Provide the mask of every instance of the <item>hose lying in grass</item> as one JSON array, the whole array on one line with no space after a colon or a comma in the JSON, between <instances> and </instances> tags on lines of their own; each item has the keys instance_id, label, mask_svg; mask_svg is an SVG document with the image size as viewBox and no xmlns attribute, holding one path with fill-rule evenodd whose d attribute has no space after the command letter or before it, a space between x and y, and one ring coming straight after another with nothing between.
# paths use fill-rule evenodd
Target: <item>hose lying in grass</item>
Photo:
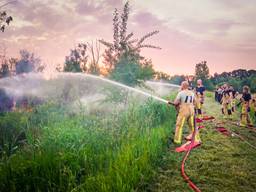
<instances>
[{"instance_id":1,"label":"hose lying in grass","mask_svg":"<svg viewBox=\"0 0 256 192\"><path fill-rule=\"evenodd\" d=\"M245 127L256 133L256 127L248 126ZM231 122L231 124L236 126L241 127L239 124Z\"/></svg>"},{"instance_id":2,"label":"hose lying in grass","mask_svg":"<svg viewBox=\"0 0 256 192\"><path fill-rule=\"evenodd\" d=\"M186 161L189 156L192 149L193 149L192 146L194 145L195 137L196 129L197 129L196 125L196 121L194 118L194 124L195 130L193 132L191 143L189 147L189 149L185 154L182 161L181 168L181 172L182 176L187 183L189 184L190 188L194 190L196 192L201 192L201 191L191 180L187 175L185 172L185 165Z\"/></svg>"},{"instance_id":3,"label":"hose lying in grass","mask_svg":"<svg viewBox=\"0 0 256 192\"><path fill-rule=\"evenodd\" d=\"M238 133L232 132L231 133L231 134L238 137L244 142L251 147L256 150L256 146L255 146L250 143L242 136Z\"/></svg>"},{"instance_id":4,"label":"hose lying in grass","mask_svg":"<svg viewBox=\"0 0 256 192\"><path fill-rule=\"evenodd\" d=\"M182 176L187 183L189 184L190 188L194 190L196 192L201 192L201 191L191 180L187 175L185 172L185 164L188 157L189 157L190 153L193 148L194 143L195 139L195 134L198 128L195 126L197 126L196 123L196 119L194 116L194 124L195 130L193 132L191 143L190 142L189 148L186 152L182 160L181 167L181 172ZM168 104L171 105L175 106L176 108L176 106L173 102L169 101L168 100Z\"/></svg>"},{"instance_id":5,"label":"hose lying in grass","mask_svg":"<svg viewBox=\"0 0 256 192\"><path fill-rule=\"evenodd\" d=\"M222 126L216 126L216 130L227 136L235 136L237 137L245 143L251 147L256 150L256 146L253 145L247 141L248 140L244 138L240 133L232 131Z\"/></svg>"}]
</instances>

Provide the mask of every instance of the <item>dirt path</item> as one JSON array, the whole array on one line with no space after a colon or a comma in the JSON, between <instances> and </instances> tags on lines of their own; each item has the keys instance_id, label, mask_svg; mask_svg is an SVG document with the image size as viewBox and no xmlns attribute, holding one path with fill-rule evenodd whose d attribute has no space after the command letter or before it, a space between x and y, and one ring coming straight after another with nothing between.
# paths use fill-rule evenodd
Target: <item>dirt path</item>
<instances>
[{"instance_id":1,"label":"dirt path","mask_svg":"<svg viewBox=\"0 0 256 192\"><path fill-rule=\"evenodd\" d=\"M256 188L256 150L251 147L237 137L227 137L215 131L215 123L218 122L222 122L225 127L233 131L239 132L250 143L256 145L256 133L246 128L240 128L231 124L238 120L238 113L234 115L234 120L224 120L220 112L220 105L216 103L212 97L207 97L205 107L207 115L212 115L216 117L216 121L214 122L207 122L203 123L206 128L200 131L203 143L201 147L192 152L186 164L186 171L190 178L195 182L202 192L254 192ZM158 170L152 183L148 188L149 191L163 192L168 191L182 192L191 191L191 190L181 177L180 170L181 161L183 154L174 153L174 147L172 144L170 150L163 158L162 166Z\"/></svg>"}]
</instances>

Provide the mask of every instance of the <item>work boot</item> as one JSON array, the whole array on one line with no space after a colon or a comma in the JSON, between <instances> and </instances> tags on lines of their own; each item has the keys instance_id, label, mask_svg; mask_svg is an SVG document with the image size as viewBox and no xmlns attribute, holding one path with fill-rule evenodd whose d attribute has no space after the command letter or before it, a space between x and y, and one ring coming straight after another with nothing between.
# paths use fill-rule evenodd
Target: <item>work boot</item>
<instances>
[{"instance_id":1,"label":"work boot","mask_svg":"<svg viewBox=\"0 0 256 192\"><path fill-rule=\"evenodd\" d=\"M169 150L171 150L172 151L174 147L176 149L177 148L182 144L180 143L176 143L173 139L172 141L172 145L170 145Z\"/></svg>"},{"instance_id":2,"label":"work boot","mask_svg":"<svg viewBox=\"0 0 256 192\"><path fill-rule=\"evenodd\" d=\"M205 126L201 125L199 127L198 125L198 130L205 128Z\"/></svg>"},{"instance_id":3,"label":"work boot","mask_svg":"<svg viewBox=\"0 0 256 192\"><path fill-rule=\"evenodd\" d=\"M201 144L201 142L199 141L194 141L193 144L193 146L191 142L192 141L188 141L188 142L179 147L178 147L174 150L177 152L181 152L188 151L190 148L191 150L200 146Z\"/></svg>"},{"instance_id":4,"label":"work boot","mask_svg":"<svg viewBox=\"0 0 256 192\"><path fill-rule=\"evenodd\" d=\"M175 145L181 145L181 141L179 142L175 141L175 139L172 140Z\"/></svg>"}]
</instances>

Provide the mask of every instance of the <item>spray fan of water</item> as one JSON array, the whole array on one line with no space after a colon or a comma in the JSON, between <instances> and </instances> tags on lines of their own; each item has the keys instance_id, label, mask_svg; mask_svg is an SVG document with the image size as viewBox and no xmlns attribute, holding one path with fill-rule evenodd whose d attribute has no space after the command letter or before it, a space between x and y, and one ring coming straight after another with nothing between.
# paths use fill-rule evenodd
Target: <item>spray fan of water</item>
<instances>
[{"instance_id":1,"label":"spray fan of water","mask_svg":"<svg viewBox=\"0 0 256 192\"><path fill-rule=\"evenodd\" d=\"M6 78L0 79L0 88L4 88L8 95L9 95L16 99L22 97L36 97L45 100L61 101L73 104L78 101L85 106L102 106L102 101L109 100L116 102L123 103L135 98L138 102L146 100L148 97L163 103L167 103L168 102L160 97L163 96L178 88L179 87L171 84L150 81L145 83L150 89L133 88L117 82L98 76L88 74L74 73L58 73L52 78L46 78L42 73L30 73Z\"/></svg>"}]
</instances>

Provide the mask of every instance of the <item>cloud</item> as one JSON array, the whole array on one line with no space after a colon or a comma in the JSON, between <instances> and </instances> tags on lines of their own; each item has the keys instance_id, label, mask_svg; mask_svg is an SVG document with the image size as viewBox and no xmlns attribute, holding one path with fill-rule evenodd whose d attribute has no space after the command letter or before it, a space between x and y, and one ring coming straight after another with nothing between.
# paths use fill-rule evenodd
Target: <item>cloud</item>
<instances>
[{"instance_id":1,"label":"cloud","mask_svg":"<svg viewBox=\"0 0 256 192\"><path fill-rule=\"evenodd\" d=\"M242 0L244 1L238 0L216 0L216 2L217 2L219 6L230 9L241 9L241 7L243 7L247 5L250 6L255 5L256 3L254 0Z\"/></svg>"},{"instance_id":2,"label":"cloud","mask_svg":"<svg viewBox=\"0 0 256 192\"><path fill-rule=\"evenodd\" d=\"M180 73L193 70L194 64L202 59L209 59L213 63L220 63L224 61L232 66L237 66L242 63L249 67L254 64L256 48L256 28L254 24L256 15L256 1L252 0L218 0L214 1L210 0L192 0L188 1L166 0L156 0L139 1L131 0L131 13L128 25L129 32L133 32L137 38L153 30L160 30L160 34L150 39L149 43L161 46L164 50L144 50L143 53L146 57L152 58L156 68L161 69L173 73ZM18 50L25 48L33 50L45 60L58 63L62 62L73 46L81 41L103 38L107 40L112 40L112 15L114 8L118 8L121 13L124 0L67 0L63 1L59 0L18 0L17 3L9 7L9 11L14 18L14 21L5 33L0 34L0 38L9 48L9 53L18 53Z\"/></svg>"},{"instance_id":3,"label":"cloud","mask_svg":"<svg viewBox=\"0 0 256 192\"><path fill-rule=\"evenodd\" d=\"M78 14L85 15L90 15L101 14L102 12L103 9L104 11L104 5L103 7L101 3L95 3L95 2L91 0L85 1L81 0L77 2L76 6L76 10Z\"/></svg>"},{"instance_id":4,"label":"cloud","mask_svg":"<svg viewBox=\"0 0 256 192\"><path fill-rule=\"evenodd\" d=\"M132 21L136 23L139 26L143 27L147 27L151 26L154 27L158 27L164 24L165 22L165 21L160 19L156 16L149 12L140 12L136 14L135 14L132 19Z\"/></svg>"}]
</instances>

